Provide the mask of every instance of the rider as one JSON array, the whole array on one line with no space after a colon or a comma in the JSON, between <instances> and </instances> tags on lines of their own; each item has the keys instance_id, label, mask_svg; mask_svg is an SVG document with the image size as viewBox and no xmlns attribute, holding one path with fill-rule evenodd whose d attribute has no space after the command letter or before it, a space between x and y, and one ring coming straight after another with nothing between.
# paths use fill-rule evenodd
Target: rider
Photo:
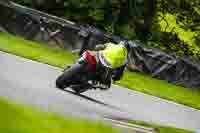
<instances>
[{"instance_id":1,"label":"rider","mask_svg":"<svg viewBox=\"0 0 200 133\"><path fill-rule=\"evenodd\" d=\"M113 79L113 81L117 81L121 79L123 75L123 73L128 61L128 57L129 45L127 41L122 41L118 44L112 43L113 42L106 43L102 45L97 45L95 49L96 50L100 50L96 52L97 66L97 71L103 84L101 85L105 85L104 88L106 89L110 88L111 84L111 79Z\"/></svg>"},{"instance_id":2,"label":"rider","mask_svg":"<svg viewBox=\"0 0 200 133\"><path fill-rule=\"evenodd\" d=\"M91 38L95 35L99 39L104 38L104 34L98 30L92 30L92 32L87 29L82 29L78 34L83 37L84 37L84 45L82 45L82 47L79 53L79 55L89 54L89 55L94 57L96 63L95 67L96 75L95 77L98 77L102 84L100 85L105 85L103 88L107 89L110 88L111 84L111 80L116 81L121 79L123 75L124 70L128 62L128 53L130 49L130 45L129 45L128 41L118 41L118 43L109 42L104 44L98 45L94 48L95 47L91 48L94 50L86 50L93 46L88 46L92 43L89 43ZM83 59L80 59L80 63L81 61Z\"/></svg>"}]
</instances>

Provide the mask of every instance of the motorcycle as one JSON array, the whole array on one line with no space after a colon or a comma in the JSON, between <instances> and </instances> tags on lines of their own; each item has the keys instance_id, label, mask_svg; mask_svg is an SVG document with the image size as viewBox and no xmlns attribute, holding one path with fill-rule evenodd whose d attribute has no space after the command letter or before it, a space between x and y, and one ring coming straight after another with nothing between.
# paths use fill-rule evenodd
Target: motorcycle
<instances>
[{"instance_id":1,"label":"motorcycle","mask_svg":"<svg viewBox=\"0 0 200 133\"><path fill-rule=\"evenodd\" d=\"M106 90L109 88L110 88L111 77L108 76L108 72L109 73L113 70L111 70L108 68L103 67L99 68L100 64L99 66L97 60L95 53L96 54L95 52L87 51L85 52L84 52L82 56L78 61L78 62L70 66L66 67L63 72L56 80L56 87L63 90L68 87L72 89L75 93L79 94L84 92L88 90L95 89ZM105 71L107 71L107 78L103 77Z\"/></svg>"}]
</instances>

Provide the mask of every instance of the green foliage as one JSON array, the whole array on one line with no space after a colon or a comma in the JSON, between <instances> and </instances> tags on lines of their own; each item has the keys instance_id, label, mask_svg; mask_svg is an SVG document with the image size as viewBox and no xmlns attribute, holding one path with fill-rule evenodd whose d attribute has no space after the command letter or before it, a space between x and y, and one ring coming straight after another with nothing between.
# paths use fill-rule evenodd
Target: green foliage
<instances>
[{"instance_id":1,"label":"green foliage","mask_svg":"<svg viewBox=\"0 0 200 133\"><path fill-rule=\"evenodd\" d=\"M136 30L131 26L133 25L127 24L123 24L125 25L117 26L115 34L116 33L120 34L127 38L136 38L136 34L134 30ZM133 30L130 30L131 29Z\"/></svg>"},{"instance_id":2,"label":"green foliage","mask_svg":"<svg viewBox=\"0 0 200 133\"><path fill-rule=\"evenodd\" d=\"M32 2L32 0L13 0L14 2L28 6L31 6Z\"/></svg>"},{"instance_id":3,"label":"green foliage","mask_svg":"<svg viewBox=\"0 0 200 133\"><path fill-rule=\"evenodd\" d=\"M165 47L165 50L171 52L175 52L180 55L189 56L199 60L200 58L199 36L199 28L200 14L199 10L200 8L199 4L200 2L195 0L178 0L176 1L172 0L168 0L170 1L165 1L161 4L159 5L158 3L157 17L157 21L159 26L159 30L157 30L156 37L158 37L154 40L158 43L160 48Z\"/></svg>"},{"instance_id":4,"label":"green foliage","mask_svg":"<svg viewBox=\"0 0 200 133\"><path fill-rule=\"evenodd\" d=\"M200 58L200 48L196 43L195 35L196 37L197 33L195 32L190 31L192 30L182 28L181 25L184 23L179 22L178 24L177 22L177 18L176 16L172 14L167 13L165 14L160 14L158 18L159 20L160 29L162 33L160 34L160 38L161 38L159 42L163 42L160 44L165 44L163 45L159 45L159 46L162 50L164 45L166 49L171 52L173 51L181 55L193 56L195 58ZM163 34L164 34L163 36L161 35ZM161 16L163 17L160 17Z\"/></svg>"}]
</instances>

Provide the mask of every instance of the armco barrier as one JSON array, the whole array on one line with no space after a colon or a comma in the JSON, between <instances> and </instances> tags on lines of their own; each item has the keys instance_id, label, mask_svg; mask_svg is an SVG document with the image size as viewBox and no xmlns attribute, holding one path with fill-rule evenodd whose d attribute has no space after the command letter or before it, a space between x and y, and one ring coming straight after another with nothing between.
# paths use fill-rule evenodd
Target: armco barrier
<instances>
[{"instance_id":1,"label":"armco barrier","mask_svg":"<svg viewBox=\"0 0 200 133\"><path fill-rule=\"evenodd\" d=\"M73 50L80 49L84 50L88 49L92 49L96 44L103 43L109 40L112 41L118 41L122 40L122 38L106 33L94 27L87 25L79 25L70 21L43 13L32 9L21 6L11 2L4 2L0 1L0 31L6 32L23 37L30 40L42 41L49 45L53 47L60 47L71 51ZM200 64L191 60L191 59L179 57L173 54L167 54L157 49L152 49L144 47L139 41L128 41L131 45L131 51L129 54L129 69L133 67L141 71L149 74L157 78L161 79L166 80L171 83L194 88L200 88Z\"/></svg>"},{"instance_id":2,"label":"armco barrier","mask_svg":"<svg viewBox=\"0 0 200 133\"><path fill-rule=\"evenodd\" d=\"M76 35L76 32L79 31L79 27L75 26L73 27L74 23L52 16L49 15L35 10L29 9L11 2L12 3L8 4L0 3L0 12L1 16L0 25L2 27L8 32L15 35L18 35L30 40L43 41L52 46L65 48L70 50L80 48L81 44L82 38Z\"/></svg>"}]
</instances>

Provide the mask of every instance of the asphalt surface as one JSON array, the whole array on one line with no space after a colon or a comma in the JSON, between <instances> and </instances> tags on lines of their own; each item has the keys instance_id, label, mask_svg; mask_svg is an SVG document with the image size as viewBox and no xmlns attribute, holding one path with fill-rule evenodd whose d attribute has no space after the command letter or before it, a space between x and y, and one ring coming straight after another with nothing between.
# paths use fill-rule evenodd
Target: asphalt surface
<instances>
[{"instance_id":1,"label":"asphalt surface","mask_svg":"<svg viewBox=\"0 0 200 133\"><path fill-rule=\"evenodd\" d=\"M188 129L193 131L200 132L200 111L195 109L171 102L155 97L134 91L130 90L117 86L112 86L112 88L107 91L93 90L88 91L79 96L74 94L69 89L66 91L62 91L56 88L54 83L57 76L61 73L59 69L54 67L29 60L12 55L6 53L0 52L0 96L6 98L13 100L17 102L36 106L43 110L47 111L56 112L68 116L73 116L77 117L101 120L105 118L120 120L139 120L169 126L174 126L178 128Z\"/></svg>"}]
</instances>

